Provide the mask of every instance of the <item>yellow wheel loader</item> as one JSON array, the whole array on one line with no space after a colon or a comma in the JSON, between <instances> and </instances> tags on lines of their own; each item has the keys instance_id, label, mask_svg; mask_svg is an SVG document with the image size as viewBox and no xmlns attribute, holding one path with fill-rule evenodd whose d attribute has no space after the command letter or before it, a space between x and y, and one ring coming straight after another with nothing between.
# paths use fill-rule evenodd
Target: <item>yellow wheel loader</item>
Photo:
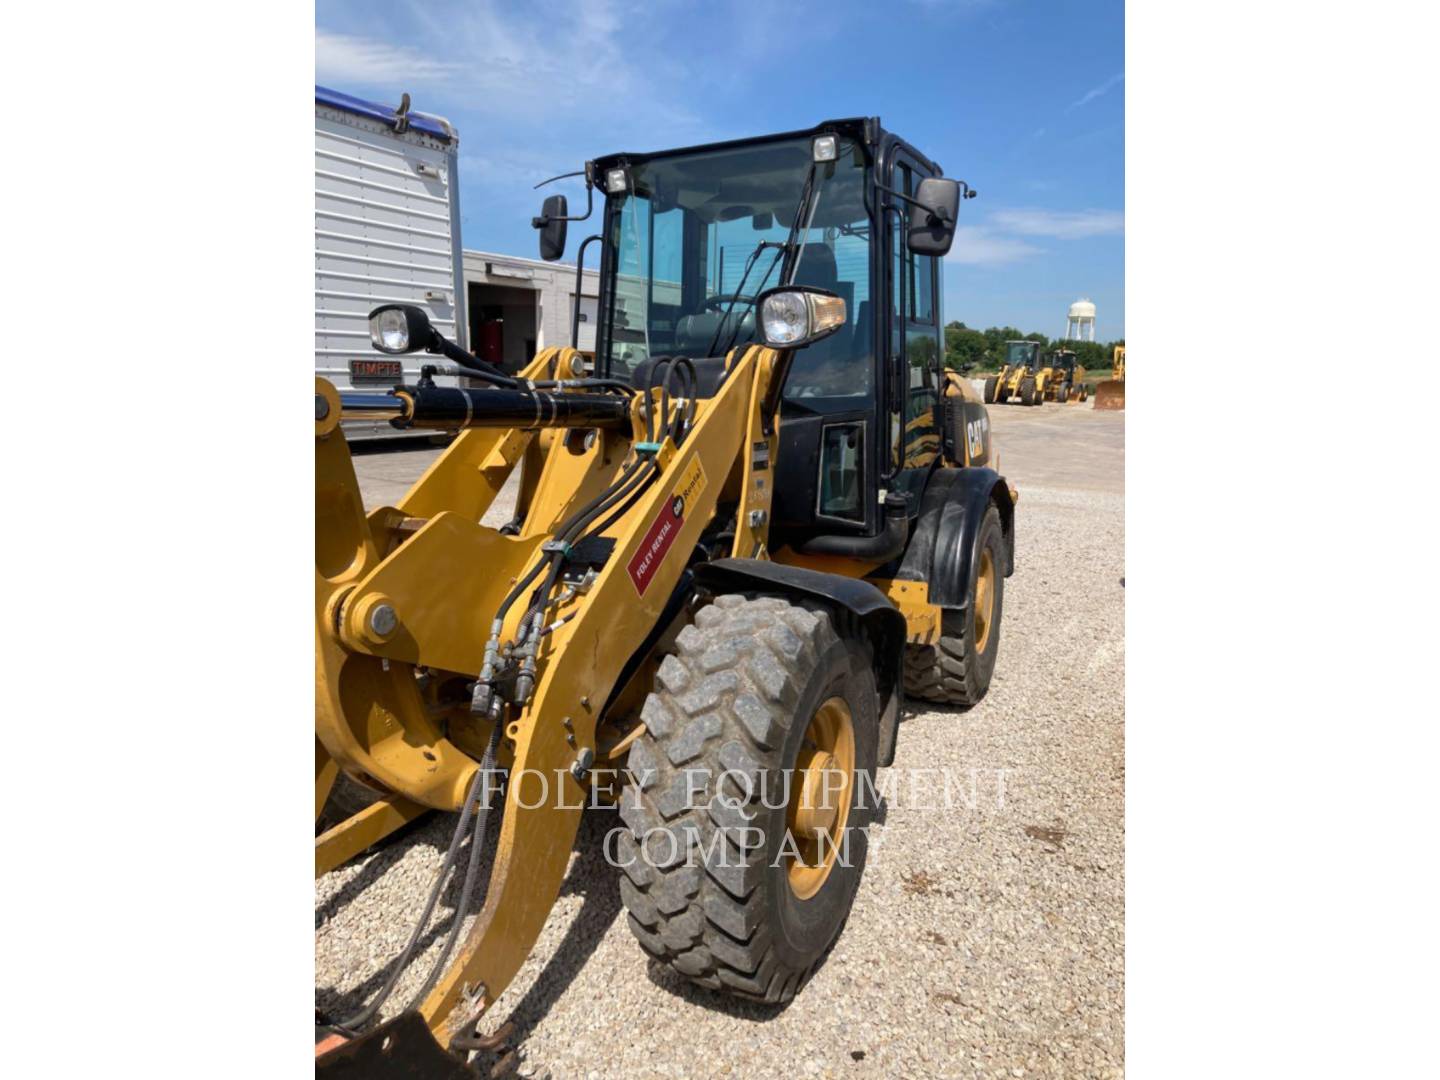
<instances>
[{"instance_id":1,"label":"yellow wheel loader","mask_svg":"<svg viewBox=\"0 0 1440 1080\"><path fill-rule=\"evenodd\" d=\"M861 882L877 769L893 761L904 694L967 709L985 697L999 650L1005 579L1013 572L1016 493L998 471L987 411L965 379L943 373L939 275L968 188L872 118L826 122L811 130L667 152L611 155L586 164L587 202L599 191L600 313L592 364L573 347L544 347L518 375L506 375L453 346L418 307L386 303L368 316L373 347L385 354L436 353L415 384L367 394L316 381L316 817L339 775L381 796L315 839L318 877L430 809L457 814L453 839L407 944L360 1008L316 1010L317 1076L469 1076L468 1056L503 1048L504 1030L481 1036L476 1026L518 972L556 901L585 804L619 803L611 860L630 926L643 952L699 986L776 1004L798 993L838 938ZM457 433L449 447L396 505L364 508L341 420L381 417L398 429ZM417 993L395 1000L446 882L462 881L449 927ZM543 258L562 255L570 214L563 196L549 196L536 223ZM488 814L501 815L488 882L476 871ZM510 480L515 510L499 529L480 523ZM460 376L460 387L436 386L437 374Z\"/></svg>"},{"instance_id":2,"label":"yellow wheel loader","mask_svg":"<svg viewBox=\"0 0 1440 1080\"><path fill-rule=\"evenodd\" d=\"M1041 400L1075 404L1082 403L1089 397L1089 387L1084 381L1086 369L1077 365L1077 357L1073 350L1057 349L1050 356L1048 366L1041 370L1036 378L1036 391Z\"/></svg>"},{"instance_id":3,"label":"yellow wheel loader","mask_svg":"<svg viewBox=\"0 0 1440 1080\"><path fill-rule=\"evenodd\" d=\"M983 400L985 404L1013 402L1025 405L1039 405L1042 401L1037 384L1037 375L1039 371L1039 342L1027 341L1006 341L1006 359L999 373L986 379L984 386Z\"/></svg>"},{"instance_id":4,"label":"yellow wheel loader","mask_svg":"<svg viewBox=\"0 0 1440 1080\"><path fill-rule=\"evenodd\" d=\"M1100 410L1123 410L1125 406L1125 346L1117 345L1114 349L1111 378L1097 383L1093 408Z\"/></svg>"}]
</instances>

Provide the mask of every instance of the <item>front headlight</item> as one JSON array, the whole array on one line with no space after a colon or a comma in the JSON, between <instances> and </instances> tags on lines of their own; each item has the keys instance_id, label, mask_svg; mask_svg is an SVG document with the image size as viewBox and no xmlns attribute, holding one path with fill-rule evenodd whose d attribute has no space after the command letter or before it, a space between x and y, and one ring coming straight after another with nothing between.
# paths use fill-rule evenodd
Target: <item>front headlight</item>
<instances>
[{"instance_id":1,"label":"front headlight","mask_svg":"<svg viewBox=\"0 0 1440 1080\"><path fill-rule=\"evenodd\" d=\"M791 344L807 336L809 329L809 309L803 294L792 291L785 291L766 298L762 305L762 317L765 338L768 343L779 346Z\"/></svg>"},{"instance_id":2,"label":"front headlight","mask_svg":"<svg viewBox=\"0 0 1440 1080\"><path fill-rule=\"evenodd\" d=\"M370 312L368 322L373 347L379 351L390 354L402 354L431 348L434 338L434 332L426 312L417 306L404 304L389 304L375 308Z\"/></svg>"},{"instance_id":3,"label":"front headlight","mask_svg":"<svg viewBox=\"0 0 1440 1080\"><path fill-rule=\"evenodd\" d=\"M409 336L407 322L403 312L393 307L382 311L376 316L371 329L372 340L377 347L383 351L395 353L406 353L409 347Z\"/></svg>"},{"instance_id":4,"label":"front headlight","mask_svg":"<svg viewBox=\"0 0 1440 1080\"><path fill-rule=\"evenodd\" d=\"M842 298L826 291L806 286L788 286L769 291L760 297L760 323L765 344L775 348L792 348L804 346L828 336L846 323L846 306Z\"/></svg>"}]
</instances>

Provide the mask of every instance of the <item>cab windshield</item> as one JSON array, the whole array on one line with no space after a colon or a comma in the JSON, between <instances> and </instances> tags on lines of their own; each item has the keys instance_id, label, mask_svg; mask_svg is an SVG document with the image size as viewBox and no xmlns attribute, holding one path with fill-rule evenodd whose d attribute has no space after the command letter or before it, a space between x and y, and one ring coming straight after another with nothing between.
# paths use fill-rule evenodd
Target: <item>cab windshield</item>
<instances>
[{"instance_id":1,"label":"cab windshield","mask_svg":"<svg viewBox=\"0 0 1440 1080\"><path fill-rule=\"evenodd\" d=\"M756 340L755 297L781 283L786 243L811 165L812 139L805 138L666 156L631 167L631 192L611 199L608 222L616 262L601 358L613 376L626 377L649 358L670 355L711 358ZM864 154L854 142L838 137L836 160L817 164L808 228L798 228L795 247L802 249L795 283L825 288L846 300L847 324L832 336L797 353L786 386L787 399L868 397L873 381L870 287L870 223L866 203Z\"/></svg>"},{"instance_id":2,"label":"cab windshield","mask_svg":"<svg viewBox=\"0 0 1440 1080\"><path fill-rule=\"evenodd\" d=\"M1024 364L1030 364L1037 350L1037 345L1033 342L1007 342L1005 364L1013 366L1018 366Z\"/></svg>"}]
</instances>

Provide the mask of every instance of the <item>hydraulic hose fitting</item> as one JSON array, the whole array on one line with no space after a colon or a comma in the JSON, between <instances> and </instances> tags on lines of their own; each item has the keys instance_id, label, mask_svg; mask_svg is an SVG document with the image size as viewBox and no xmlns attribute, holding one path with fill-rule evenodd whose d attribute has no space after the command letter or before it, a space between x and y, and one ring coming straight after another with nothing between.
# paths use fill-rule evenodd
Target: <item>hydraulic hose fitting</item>
<instances>
[{"instance_id":1,"label":"hydraulic hose fitting","mask_svg":"<svg viewBox=\"0 0 1440 1080\"><path fill-rule=\"evenodd\" d=\"M492 621L491 633L486 645L480 672L472 692L471 712L476 715L488 715L494 702L494 688L493 683L502 625L502 620L498 618Z\"/></svg>"},{"instance_id":2,"label":"hydraulic hose fitting","mask_svg":"<svg viewBox=\"0 0 1440 1080\"><path fill-rule=\"evenodd\" d=\"M544 617L543 609L532 614L521 629L522 643L519 650L520 663L515 685L515 703L520 706L527 705L534 693L536 677L536 657L540 636L540 627Z\"/></svg>"}]
</instances>

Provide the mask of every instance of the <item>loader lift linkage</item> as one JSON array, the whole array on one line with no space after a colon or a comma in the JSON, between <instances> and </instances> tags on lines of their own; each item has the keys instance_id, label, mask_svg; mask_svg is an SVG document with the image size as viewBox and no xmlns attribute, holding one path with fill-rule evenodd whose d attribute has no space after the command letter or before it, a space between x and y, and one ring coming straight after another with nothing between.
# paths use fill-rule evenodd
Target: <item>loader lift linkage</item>
<instances>
[{"instance_id":1,"label":"loader lift linkage","mask_svg":"<svg viewBox=\"0 0 1440 1080\"><path fill-rule=\"evenodd\" d=\"M872 119L831 121L806 131L654 154L617 154L586 164L587 195L603 190L600 319L594 356L552 345L515 373L485 365L443 339L420 308L388 303L369 315L373 346L391 354L427 350L451 360L386 393L359 393L316 379L316 819L340 780L381 797L315 839L318 877L428 810L460 811L452 842L408 946L364 1009L317 1023L318 1074L394 1076L402 1065L503 1049L503 1032L483 1037L476 1026L522 966L559 892L586 799L619 802L620 895L644 951L702 986L779 1003L797 994L839 933L860 882L870 813L862 783L892 760L904 694L967 708L984 697L999 648L1004 579L1014 570L1014 491L999 473L986 410L967 381L940 368L939 271L968 188ZM398 504L365 511L342 422L379 416L399 428L459 433ZM459 901L437 959L403 1011L376 1025L420 942L447 876L464 874ZM551 196L536 224L545 258L563 253L568 213L563 196ZM476 871L487 814L504 777L498 839L487 885ZM517 497L512 523L496 530L480 522L512 476ZM642 849L657 833L675 842L657 858ZM440 370L466 378L460 388L433 385ZM462 940L462 918L482 895L483 907Z\"/></svg>"}]
</instances>

